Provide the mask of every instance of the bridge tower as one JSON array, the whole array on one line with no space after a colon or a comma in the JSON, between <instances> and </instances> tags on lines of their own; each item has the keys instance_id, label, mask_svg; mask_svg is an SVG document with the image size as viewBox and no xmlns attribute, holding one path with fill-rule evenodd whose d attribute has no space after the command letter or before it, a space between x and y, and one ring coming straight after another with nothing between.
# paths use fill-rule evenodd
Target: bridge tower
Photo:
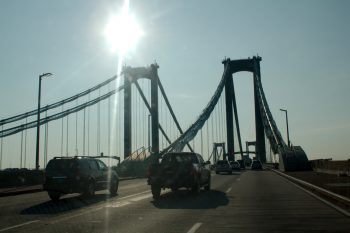
<instances>
[{"instance_id":1,"label":"bridge tower","mask_svg":"<svg viewBox=\"0 0 350 233\"><path fill-rule=\"evenodd\" d=\"M260 65L261 57L257 56L252 58L236 60L225 59L222 63L223 63L226 71L225 74L225 86L226 108L227 137L228 160L234 160L234 137L233 114L234 109L239 146L241 151L241 155L243 158L242 146L239 127L237 110L235 96L234 91L234 87L232 75L237 72L244 71L253 72L254 96L255 115L256 135L256 154L257 158L263 162L266 162L266 153L263 120L260 112L257 93L258 89L257 85L260 80Z\"/></svg>"},{"instance_id":2,"label":"bridge tower","mask_svg":"<svg viewBox=\"0 0 350 233\"><path fill-rule=\"evenodd\" d=\"M159 66L157 64L153 64L149 67L137 67L139 68L124 67L123 71L124 75L124 139L124 159L131 155L132 151L132 99L132 95L131 86L134 82L136 85L139 78L145 78L151 80L151 103L149 107L151 116L151 139L152 137L151 152L153 154L159 154L159 124L158 101L158 70Z\"/></svg>"}]
</instances>

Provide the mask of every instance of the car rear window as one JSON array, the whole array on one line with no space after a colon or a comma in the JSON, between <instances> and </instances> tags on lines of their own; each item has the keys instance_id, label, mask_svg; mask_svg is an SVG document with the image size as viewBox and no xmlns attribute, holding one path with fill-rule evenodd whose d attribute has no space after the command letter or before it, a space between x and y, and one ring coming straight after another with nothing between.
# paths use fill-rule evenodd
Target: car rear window
<instances>
[{"instance_id":1,"label":"car rear window","mask_svg":"<svg viewBox=\"0 0 350 233\"><path fill-rule=\"evenodd\" d=\"M186 162L198 163L198 159L196 155L194 154L168 154L163 158L162 163L166 163L179 162L179 163Z\"/></svg>"},{"instance_id":2,"label":"car rear window","mask_svg":"<svg viewBox=\"0 0 350 233\"><path fill-rule=\"evenodd\" d=\"M53 170L58 171L69 170L73 170L76 166L76 162L74 160L68 159L54 159L49 162L46 168L46 170Z\"/></svg>"},{"instance_id":3,"label":"car rear window","mask_svg":"<svg viewBox=\"0 0 350 233\"><path fill-rule=\"evenodd\" d=\"M225 160L221 160L216 162L218 163L216 164L221 165L225 165L229 163Z\"/></svg>"}]
</instances>

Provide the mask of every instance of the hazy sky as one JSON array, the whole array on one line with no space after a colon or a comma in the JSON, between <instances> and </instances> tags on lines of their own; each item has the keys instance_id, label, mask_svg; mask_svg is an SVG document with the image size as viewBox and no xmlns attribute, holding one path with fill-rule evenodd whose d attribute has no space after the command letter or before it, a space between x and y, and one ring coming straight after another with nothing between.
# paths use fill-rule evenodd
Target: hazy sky
<instances>
[{"instance_id":1,"label":"hazy sky","mask_svg":"<svg viewBox=\"0 0 350 233\"><path fill-rule=\"evenodd\" d=\"M310 159L321 158L345 159L350 158L348 147L350 140L349 76L350 72L350 26L350 1L345 0L331 1L282 1L246 1L222 0L218 1L190 0L163 1L159 0L135 1L130 0L130 12L135 15L144 32L142 39L126 59L126 64L132 66L146 66L156 61L159 65L159 75L181 124L187 126L196 119L211 97L218 84L223 71L222 58L227 57L234 59L251 57L258 54L262 57L261 68L262 84L272 113L283 136L285 135L285 118L280 108L288 108L290 133L290 139L294 145L301 145L307 153ZM122 1L106 1L64 0L56 1L30 0L0 0L0 118L4 118L36 108L37 96L38 75L45 72L52 72L54 77L43 82L42 106L73 95L109 78L116 73L118 57L116 53L111 53L103 33L109 16L120 11ZM252 78L250 73L238 73L234 78L243 141L253 140L255 136L254 123Z\"/></svg>"}]
</instances>

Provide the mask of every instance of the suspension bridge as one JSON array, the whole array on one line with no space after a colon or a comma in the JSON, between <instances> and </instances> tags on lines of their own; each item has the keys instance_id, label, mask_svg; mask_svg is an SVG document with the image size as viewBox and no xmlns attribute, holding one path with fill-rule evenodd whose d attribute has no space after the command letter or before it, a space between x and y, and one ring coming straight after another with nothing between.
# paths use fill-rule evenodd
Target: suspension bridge
<instances>
[{"instance_id":1,"label":"suspension bridge","mask_svg":"<svg viewBox=\"0 0 350 233\"><path fill-rule=\"evenodd\" d=\"M237 60L223 59L223 73L211 98L190 126L183 127L177 117L180 113L176 113L172 107L158 73L159 66L155 64L145 67L124 67L122 73L75 95L39 108L40 118L36 119L39 110L30 111L0 120L1 153L0 161L12 160L12 167L41 169L32 172L41 173L50 159L55 156L95 156L101 154L120 157L119 171L125 177L120 183L118 196L111 197L100 191L93 197L85 199L77 194L68 195L59 203L54 203L48 200L47 193L31 191L20 196L6 195L0 199L0 205L3 209L0 232L102 232L231 232L235 230L249 232L308 232L313 231L348 232L348 222L349 212L342 206L334 205L335 201L349 206L349 199L288 175L288 171L299 171L309 169L308 159L302 148L285 143L271 113L263 88L260 70L261 56ZM274 169L265 169L261 171L241 170L229 175L221 175L211 174L211 190L202 192L197 196L189 195L184 189L175 193L164 191L157 202L151 202L152 195L145 178L125 179L128 175L145 175L145 170L148 164L157 161L160 156L171 151L195 151L214 163L218 159L236 160L248 158L250 154L265 163L270 162L266 152L267 146L275 154L273 162L279 162L280 172ZM255 141L245 141L245 149L241 136L234 81L235 74L242 71L252 73L254 94L255 132ZM39 156L34 153L36 144L36 127L41 126L42 135L40 139ZM18 153L8 153L10 147L16 147ZM318 196L318 190L323 194Z\"/></svg>"},{"instance_id":2,"label":"suspension bridge","mask_svg":"<svg viewBox=\"0 0 350 233\"><path fill-rule=\"evenodd\" d=\"M247 59L234 60L226 59L222 61L224 71L215 91L205 107L194 122L187 129L183 129L174 112L158 74L159 65L153 64L148 67L124 67L120 75L114 76L95 86L63 100L41 107L39 120L35 119L38 113L37 109L0 120L0 153L0 163L8 156L20 167L31 167L35 158L35 168L44 168L49 159L55 156L90 155L98 155L103 152L105 156L122 156L122 164L127 164L131 161L147 164L167 152L188 150L198 152L214 162L220 157L230 160L245 159L250 153L254 153L256 158L266 163L266 138L272 151L277 156L281 170L291 171L308 169L308 160L306 154L300 146L288 146L283 139L271 113L262 85L260 70L261 57L256 56ZM243 71L253 73L255 120L255 130L256 140L252 142L246 142L246 149L243 150L236 99L234 81L234 74ZM20 138L18 147L20 150L18 154L6 154L6 141L12 137ZM38 124L40 125L42 134L38 156L34 157L31 147ZM248 146L255 146L255 151L249 151ZM219 153L218 148L223 149Z\"/></svg>"}]
</instances>

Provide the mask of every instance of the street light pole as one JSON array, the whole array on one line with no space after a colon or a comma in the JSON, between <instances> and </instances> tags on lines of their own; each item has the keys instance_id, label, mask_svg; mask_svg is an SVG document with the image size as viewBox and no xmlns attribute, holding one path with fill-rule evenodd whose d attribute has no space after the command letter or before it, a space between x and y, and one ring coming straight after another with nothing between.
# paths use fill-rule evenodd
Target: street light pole
<instances>
[{"instance_id":1,"label":"street light pole","mask_svg":"<svg viewBox=\"0 0 350 233\"><path fill-rule=\"evenodd\" d=\"M281 109L279 110L285 112L286 118L287 133L288 147L290 147L289 132L288 121L288 117L287 110L283 109Z\"/></svg>"},{"instance_id":2,"label":"street light pole","mask_svg":"<svg viewBox=\"0 0 350 233\"><path fill-rule=\"evenodd\" d=\"M151 143L150 139L151 137L150 133L151 121L150 122L151 118L151 114L149 114L148 117L148 148L150 153L151 151Z\"/></svg>"},{"instance_id":3,"label":"street light pole","mask_svg":"<svg viewBox=\"0 0 350 233\"><path fill-rule=\"evenodd\" d=\"M47 77L53 75L50 73L44 73L41 75L39 75L39 80L38 97L38 101L37 118L37 129L36 146L36 170L39 170L40 165L39 164L39 154L40 136L40 111L41 93L41 81L43 77Z\"/></svg>"}]
</instances>

